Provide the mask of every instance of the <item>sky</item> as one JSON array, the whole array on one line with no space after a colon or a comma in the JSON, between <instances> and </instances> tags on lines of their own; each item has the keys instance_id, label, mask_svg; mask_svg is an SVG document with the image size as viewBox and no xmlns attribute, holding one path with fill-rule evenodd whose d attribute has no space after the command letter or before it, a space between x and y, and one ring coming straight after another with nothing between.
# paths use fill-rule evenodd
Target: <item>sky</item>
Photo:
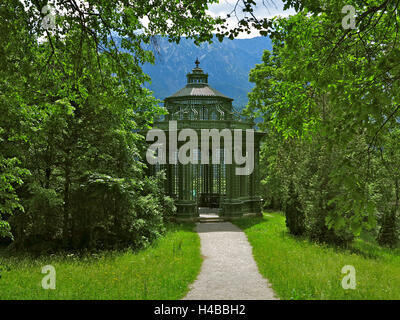
<instances>
[{"instance_id":1,"label":"sky","mask_svg":"<svg viewBox=\"0 0 400 320\"><path fill-rule=\"evenodd\" d=\"M283 4L281 0L255 0L256 4L254 15L258 18L271 18L278 15L281 16L286 16L290 15L295 14L295 9L283 10ZM233 11L237 3L236 12L239 18L243 17L242 9L240 7L241 0L219 0L219 4L213 4L209 5L209 9L207 13L214 17L220 16L224 17ZM252 38L260 35L256 29L253 29L250 34L245 33L241 33L237 38L241 39L246 38ZM233 27L236 26L237 18L231 15L232 16L228 20L229 25Z\"/></svg>"},{"instance_id":2,"label":"sky","mask_svg":"<svg viewBox=\"0 0 400 320\"><path fill-rule=\"evenodd\" d=\"M219 3L210 4L207 13L213 17L221 16L225 18L227 14L231 14L231 18L228 19L228 23L229 27L233 28L237 26L237 19L243 18L244 14L242 11L242 0L219 0ZM254 14L257 18L271 18L278 15L285 17L289 15L295 14L294 9L283 10L283 5L282 0L254 0L256 3ZM250 35L244 32L235 37L241 39L246 38L252 38L260 35L256 29L252 29ZM146 28L148 24L148 18L144 17L141 21ZM75 0L79 3L85 3L85 0ZM26 0L22 0L22 1L26 7ZM235 10L237 17L232 13Z\"/></svg>"}]
</instances>

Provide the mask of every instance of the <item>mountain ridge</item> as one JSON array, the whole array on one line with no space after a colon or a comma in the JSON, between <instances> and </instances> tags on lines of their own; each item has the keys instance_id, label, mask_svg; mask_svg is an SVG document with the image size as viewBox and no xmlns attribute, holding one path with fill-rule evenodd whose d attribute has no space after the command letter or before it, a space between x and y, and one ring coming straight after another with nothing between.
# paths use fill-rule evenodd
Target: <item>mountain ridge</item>
<instances>
[{"instance_id":1,"label":"mountain ridge","mask_svg":"<svg viewBox=\"0 0 400 320\"><path fill-rule=\"evenodd\" d=\"M261 63L262 55L264 50L272 50L271 40L266 37L258 37L247 39L238 39L230 40L226 38L222 43L215 39L212 44L203 43L196 47L192 39L182 38L179 44L168 42L167 38L157 37L155 43L151 49L155 52L155 65L147 63L143 65L143 71L151 77L151 83L146 83L144 86L154 92L155 97L162 100L178 91L186 85L186 74L192 70L195 66L194 61L198 58L200 62L200 66L209 76L209 85L224 94L234 99L233 104L237 109L242 109L247 103L247 93L252 89L253 84L248 81L248 75L250 71L257 64Z\"/></svg>"}]
</instances>

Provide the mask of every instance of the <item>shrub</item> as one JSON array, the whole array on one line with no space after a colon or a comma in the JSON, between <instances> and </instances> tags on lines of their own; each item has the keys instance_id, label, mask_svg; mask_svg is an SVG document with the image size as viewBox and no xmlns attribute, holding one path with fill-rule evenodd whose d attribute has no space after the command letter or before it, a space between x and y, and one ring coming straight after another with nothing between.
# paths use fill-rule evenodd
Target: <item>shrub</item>
<instances>
[{"instance_id":1,"label":"shrub","mask_svg":"<svg viewBox=\"0 0 400 320\"><path fill-rule=\"evenodd\" d=\"M159 187L162 176L150 177L144 177L140 179L126 178L118 178L103 174L95 173L84 175L77 181L73 185L69 199L69 208L67 217L65 213L65 204L61 195L51 188L44 188L34 183L28 184L23 192L25 212L20 212L9 218L15 240L10 249L24 249L37 253L52 252L62 249L102 249L128 247L135 249L145 247L165 231L164 222L172 217L176 210L172 199L166 196Z\"/></svg>"},{"instance_id":2,"label":"shrub","mask_svg":"<svg viewBox=\"0 0 400 320\"><path fill-rule=\"evenodd\" d=\"M398 241L398 235L396 214L395 210L387 209L388 212L384 212L381 216L380 227L377 239L379 244L383 246L395 247Z\"/></svg>"},{"instance_id":3,"label":"shrub","mask_svg":"<svg viewBox=\"0 0 400 320\"><path fill-rule=\"evenodd\" d=\"M286 225L290 233L294 235L303 235L305 231L305 217L303 212L301 209L301 204L299 200L298 195L295 191L293 182L291 182L289 188L288 198L285 204Z\"/></svg>"},{"instance_id":4,"label":"shrub","mask_svg":"<svg viewBox=\"0 0 400 320\"><path fill-rule=\"evenodd\" d=\"M72 246L76 248L100 248L126 246L128 245L134 248L139 248L145 246L164 232L163 215L163 207L159 197L148 192L154 187L155 182L150 178L145 178L141 180L115 178L101 174L92 174L85 178L74 194L73 198L74 206L71 230Z\"/></svg>"}]
</instances>

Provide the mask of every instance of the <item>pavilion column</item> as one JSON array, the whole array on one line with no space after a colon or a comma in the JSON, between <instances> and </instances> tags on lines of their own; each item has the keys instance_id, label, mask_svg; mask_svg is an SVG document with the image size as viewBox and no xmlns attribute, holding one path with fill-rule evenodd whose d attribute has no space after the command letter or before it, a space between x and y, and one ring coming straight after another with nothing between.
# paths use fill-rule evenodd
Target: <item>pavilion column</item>
<instances>
[{"instance_id":1,"label":"pavilion column","mask_svg":"<svg viewBox=\"0 0 400 320\"><path fill-rule=\"evenodd\" d=\"M250 174L249 179L249 197L252 198L253 198L255 194L254 191L255 185L255 181L254 176L255 176L254 172L256 170L253 170L253 172Z\"/></svg>"},{"instance_id":2,"label":"pavilion column","mask_svg":"<svg viewBox=\"0 0 400 320\"><path fill-rule=\"evenodd\" d=\"M184 172L183 170L183 166L182 164L178 162L177 167L178 165L178 200L183 200L183 176Z\"/></svg>"},{"instance_id":3,"label":"pavilion column","mask_svg":"<svg viewBox=\"0 0 400 320\"><path fill-rule=\"evenodd\" d=\"M172 166L169 161L169 149L167 145L165 145L164 148L166 162L167 162L165 166L166 170L166 175L165 188L166 192L170 197L173 193L173 182L172 167L171 169ZM167 134L167 138L168 140L168 136Z\"/></svg>"},{"instance_id":4,"label":"pavilion column","mask_svg":"<svg viewBox=\"0 0 400 320\"><path fill-rule=\"evenodd\" d=\"M240 194L240 177L236 174L236 170L237 164L235 163L234 150L234 142L232 139L232 147L231 151L232 163L230 164L226 164L226 197L222 202L221 206L223 210L222 214L225 216L231 216L231 217L240 215L240 200L236 198L238 198ZM232 131L232 138L233 136L233 129Z\"/></svg>"},{"instance_id":5,"label":"pavilion column","mask_svg":"<svg viewBox=\"0 0 400 320\"><path fill-rule=\"evenodd\" d=\"M254 212L261 215L262 213L260 193L259 189L260 175L259 168L260 154L259 156L260 148L260 136L256 136L258 137L255 137L254 153L254 169L252 181L253 185L253 191L252 200L253 198L252 204L253 202L252 208Z\"/></svg>"},{"instance_id":6,"label":"pavilion column","mask_svg":"<svg viewBox=\"0 0 400 320\"><path fill-rule=\"evenodd\" d=\"M227 198L229 199L233 199L234 197L234 190L235 186L234 175L234 167L235 169L234 156L233 149L232 147L231 154L232 158L232 162L231 164L227 164Z\"/></svg>"},{"instance_id":7,"label":"pavilion column","mask_svg":"<svg viewBox=\"0 0 400 320\"><path fill-rule=\"evenodd\" d=\"M256 183L255 184L255 196L259 196L259 188L258 183L260 178L259 167L259 144L258 141L255 145L255 152L254 167L255 179L254 179Z\"/></svg>"}]
</instances>

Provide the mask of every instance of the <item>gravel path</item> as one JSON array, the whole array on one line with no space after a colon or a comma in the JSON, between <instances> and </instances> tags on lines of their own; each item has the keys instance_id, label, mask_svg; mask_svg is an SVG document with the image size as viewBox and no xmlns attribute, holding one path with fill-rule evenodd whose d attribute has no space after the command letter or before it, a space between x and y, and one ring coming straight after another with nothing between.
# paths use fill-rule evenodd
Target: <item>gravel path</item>
<instances>
[{"instance_id":1,"label":"gravel path","mask_svg":"<svg viewBox=\"0 0 400 320\"><path fill-rule=\"evenodd\" d=\"M243 231L229 222L219 222L217 223L198 223L196 228L201 240L201 252L204 259L200 273L196 281L192 284L190 292L184 299L191 300L247 300L251 299L258 300L268 300L277 299L274 295L273 291L269 286L268 281L260 275L256 264L252 255L252 249Z\"/></svg>"}]
</instances>

